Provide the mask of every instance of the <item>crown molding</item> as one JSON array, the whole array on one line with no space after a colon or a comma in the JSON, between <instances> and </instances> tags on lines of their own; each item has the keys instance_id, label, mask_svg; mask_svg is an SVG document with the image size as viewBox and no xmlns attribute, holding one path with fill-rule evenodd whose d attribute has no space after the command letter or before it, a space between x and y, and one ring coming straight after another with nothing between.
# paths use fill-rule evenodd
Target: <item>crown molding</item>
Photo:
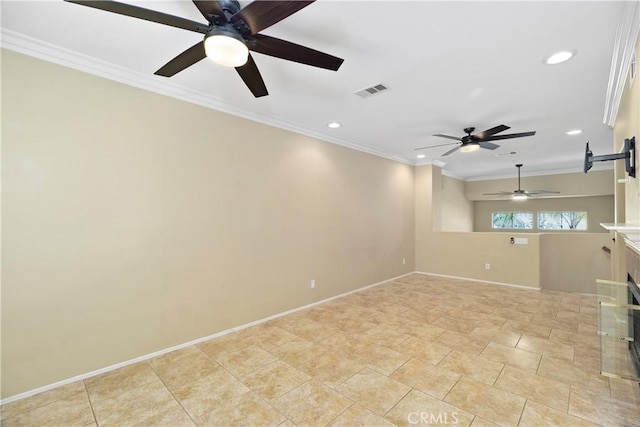
<instances>
[{"instance_id":1,"label":"crown molding","mask_svg":"<svg viewBox=\"0 0 640 427\"><path fill-rule=\"evenodd\" d=\"M436 159L433 159L429 160L423 160L417 161L413 164L416 166L422 166L431 165L436 166L442 168L446 165L446 162Z\"/></svg>"},{"instance_id":2,"label":"crown molding","mask_svg":"<svg viewBox=\"0 0 640 427\"><path fill-rule=\"evenodd\" d=\"M425 160L418 162L416 162L415 167L424 166L435 166L441 168L441 174L448 177L463 181L467 179L463 176L457 175L451 172L444 168L447 163L441 160L437 159L431 160Z\"/></svg>"},{"instance_id":3,"label":"crown molding","mask_svg":"<svg viewBox=\"0 0 640 427\"><path fill-rule=\"evenodd\" d=\"M463 176L455 174L452 173L445 169L442 170L442 175L462 181L466 181L467 179Z\"/></svg>"},{"instance_id":4,"label":"crown molding","mask_svg":"<svg viewBox=\"0 0 640 427\"><path fill-rule=\"evenodd\" d=\"M383 158L415 166L415 162L393 154L371 148L349 140L329 137L294 123L230 105L218 98L211 96L206 96L198 92L164 79L138 72L92 57L3 28L0 34L0 47L93 75L204 107L303 135Z\"/></svg>"},{"instance_id":5,"label":"crown molding","mask_svg":"<svg viewBox=\"0 0 640 427\"><path fill-rule=\"evenodd\" d=\"M624 1L619 19L614 42L611 66L605 102L605 108L603 122L610 127L614 126L630 67L631 60L633 55L640 31L640 1Z\"/></svg>"}]
</instances>

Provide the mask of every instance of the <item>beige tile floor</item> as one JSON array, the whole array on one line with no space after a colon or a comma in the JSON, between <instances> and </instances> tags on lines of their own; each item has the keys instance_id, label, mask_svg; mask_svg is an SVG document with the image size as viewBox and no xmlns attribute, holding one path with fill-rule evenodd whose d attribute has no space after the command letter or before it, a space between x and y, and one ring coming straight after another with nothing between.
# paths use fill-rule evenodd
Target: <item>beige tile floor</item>
<instances>
[{"instance_id":1,"label":"beige tile floor","mask_svg":"<svg viewBox=\"0 0 640 427\"><path fill-rule=\"evenodd\" d=\"M512 288L415 274L203 343L2 406L2 426L316 426L400 426L415 425L506 426L640 426L640 388L636 383L600 376L596 302L593 296Z\"/></svg>"}]
</instances>

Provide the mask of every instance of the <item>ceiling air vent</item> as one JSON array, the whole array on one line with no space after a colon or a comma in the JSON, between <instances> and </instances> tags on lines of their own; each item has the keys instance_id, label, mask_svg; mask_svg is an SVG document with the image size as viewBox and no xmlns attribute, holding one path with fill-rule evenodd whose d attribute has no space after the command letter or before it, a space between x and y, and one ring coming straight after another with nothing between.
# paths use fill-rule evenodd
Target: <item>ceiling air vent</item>
<instances>
[{"instance_id":1,"label":"ceiling air vent","mask_svg":"<svg viewBox=\"0 0 640 427\"><path fill-rule=\"evenodd\" d=\"M382 83L379 83L355 92L355 94L363 98L368 98L370 97L386 91L390 89Z\"/></svg>"}]
</instances>

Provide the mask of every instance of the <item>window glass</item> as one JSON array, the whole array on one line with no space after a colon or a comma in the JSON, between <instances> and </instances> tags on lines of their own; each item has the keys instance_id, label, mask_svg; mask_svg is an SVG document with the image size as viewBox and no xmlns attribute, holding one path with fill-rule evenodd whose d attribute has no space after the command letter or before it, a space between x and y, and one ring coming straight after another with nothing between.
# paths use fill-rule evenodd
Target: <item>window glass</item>
<instances>
[{"instance_id":1,"label":"window glass","mask_svg":"<svg viewBox=\"0 0 640 427\"><path fill-rule=\"evenodd\" d=\"M538 212L538 223L537 225L539 229L550 230L587 230L587 212L569 211L563 212Z\"/></svg>"},{"instance_id":2,"label":"window glass","mask_svg":"<svg viewBox=\"0 0 640 427\"><path fill-rule=\"evenodd\" d=\"M497 229L532 229L533 215L531 212L494 212L492 215L492 228Z\"/></svg>"}]
</instances>

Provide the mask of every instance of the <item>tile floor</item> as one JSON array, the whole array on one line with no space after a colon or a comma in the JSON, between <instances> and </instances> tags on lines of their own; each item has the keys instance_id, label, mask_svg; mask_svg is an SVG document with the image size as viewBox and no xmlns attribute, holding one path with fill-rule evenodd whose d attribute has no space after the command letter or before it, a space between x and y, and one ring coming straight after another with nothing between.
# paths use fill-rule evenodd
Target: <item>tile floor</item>
<instances>
[{"instance_id":1,"label":"tile floor","mask_svg":"<svg viewBox=\"0 0 640 427\"><path fill-rule=\"evenodd\" d=\"M415 274L194 346L2 406L2 427L23 426L372 426L445 425L478 426L640 426L640 388L636 383L599 376L599 340L596 334L597 316L595 297L568 293L528 290Z\"/></svg>"}]
</instances>

